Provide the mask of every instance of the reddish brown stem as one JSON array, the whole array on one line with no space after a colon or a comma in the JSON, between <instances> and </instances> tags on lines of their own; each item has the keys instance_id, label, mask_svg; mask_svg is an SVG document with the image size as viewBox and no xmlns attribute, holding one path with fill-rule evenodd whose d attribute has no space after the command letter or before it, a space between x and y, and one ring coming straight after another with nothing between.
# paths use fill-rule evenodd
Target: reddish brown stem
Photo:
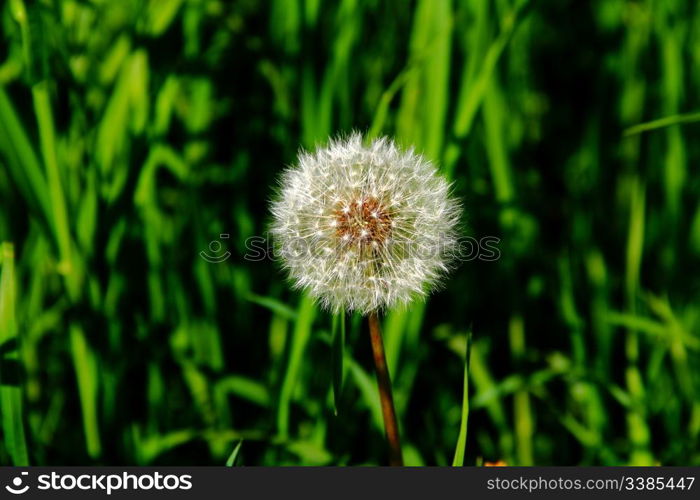
<instances>
[{"instance_id":1,"label":"reddish brown stem","mask_svg":"<svg viewBox=\"0 0 700 500\"><path fill-rule=\"evenodd\" d=\"M393 466L403 466L403 461L397 419L393 399L392 387L385 355L381 331L378 318L376 312L371 312L368 318L375 369L381 403L386 436L389 445L390 453L389 464Z\"/></svg>"}]
</instances>

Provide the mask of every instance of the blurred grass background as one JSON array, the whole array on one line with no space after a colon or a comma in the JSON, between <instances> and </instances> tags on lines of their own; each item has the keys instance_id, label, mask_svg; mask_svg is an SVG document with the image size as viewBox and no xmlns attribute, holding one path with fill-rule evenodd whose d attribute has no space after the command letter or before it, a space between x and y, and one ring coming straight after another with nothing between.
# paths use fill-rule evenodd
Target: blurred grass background
<instances>
[{"instance_id":1,"label":"blurred grass background","mask_svg":"<svg viewBox=\"0 0 700 500\"><path fill-rule=\"evenodd\" d=\"M0 429L0 463L11 464L345 465L386 463L386 451L365 323L348 316L345 349L337 349L337 321L291 291L275 263L245 261L245 238L264 234L268 220L267 205L280 170L295 161L296 151L355 128L373 136L388 134L437 162L464 202L468 235L500 237L500 260L464 262L441 291L424 304L385 315L384 333L408 465L442 465L503 460L511 465L700 464L700 174L700 95L700 4L684 0L417 0L272 0L6 0L0 3ZM220 265L207 262L198 255L225 232L231 257ZM468 400L463 400L466 344L471 332ZM343 389L332 391L342 354ZM468 412L468 432L457 439Z\"/></svg>"}]
</instances>

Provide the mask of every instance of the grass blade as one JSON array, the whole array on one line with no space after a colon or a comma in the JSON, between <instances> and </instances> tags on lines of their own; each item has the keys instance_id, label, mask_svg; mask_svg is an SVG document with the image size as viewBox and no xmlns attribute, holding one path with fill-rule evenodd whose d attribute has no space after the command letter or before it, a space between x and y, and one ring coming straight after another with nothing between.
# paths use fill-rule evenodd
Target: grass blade
<instances>
[{"instance_id":1,"label":"grass blade","mask_svg":"<svg viewBox=\"0 0 700 500\"><path fill-rule=\"evenodd\" d=\"M13 245L9 243L3 243L0 247L0 262L1 266L0 283L0 346L3 352L0 356L0 410L2 417L3 443L15 466L24 466L29 465L23 418L22 397L22 387L19 380L19 363L16 346L6 354L4 353L9 343L17 341L17 327L15 314L16 296L16 288L14 272L14 254Z\"/></svg>"},{"instance_id":2,"label":"grass blade","mask_svg":"<svg viewBox=\"0 0 700 500\"><path fill-rule=\"evenodd\" d=\"M463 387L462 404L460 424L460 428L452 466L463 466L466 447L467 432L468 428L469 404L469 361L471 349L471 343L472 335L471 331L467 335L467 342L465 354Z\"/></svg>"},{"instance_id":3,"label":"grass blade","mask_svg":"<svg viewBox=\"0 0 700 500\"><path fill-rule=\"evenodd\" d=\"M51 214L48 199L48 188L38 158L9 98L3 88L0 86L0 152L6 155L9 170L27 200L37 205L48 222L51 223Z\"/></svg>"},{"instance_id":4,"label":"grass blade","mask_svg":"<svg viewBox=\"0 0 700 500\"><path fill-rule=\"evenodd\" d=\"M236 462L239 455L240 450L242 446L243 440L239 440L226 462L226 467L230 467L234 466Z\"/></svg>"},{"instance_id":5,"label":"grass blade","mask_svg":"<svg viewBox=\"0 0 700 500\"><path fill-rule=\"evenodd\" d=\"M46 168L53 223L61 260L61 267L65 275L66 285L71 300L76 300L80 294L80 278L77 267L77 260L73 256L74 246L71 239L68 211L62 182L63 182L56 149L56 137L48 87L48 83L44 81L35 85L32 90L35 111L38 123L42 154Z\"/></svg>"},{"instance_id":6,"label":"grass blade","mask_svg":"<svg viewBox=\"0 0 700 500\"><path fill-rule=\"evenodd\" d=\"M692 123L700 121L700 112L696 112L692 113L674 115L661 118L632 126L626 129L623 134L625 136L630 136L640 134L646 132L653 131L669 127L674 125Z\"/></svg>"},{"instance_id":7,"label":"grass blade","mask_svg":"<svg viewBox=\"0 0 700 500\"><path fill-rule=\"evenodd\" d=\"M286 372L283 379L279 397L277 417L277 424L279 433L283 437L288 436L289 424L290 403L295 385L299 377L303 357L309 340L311 335L312 324L315 316L315 307L312 299L304 294L299 307L298 317L292 337L289 358Z\"/></svg>"},{"instance_id":8,"label":"grass blade","mask_svg":"<svg viewBox=\"0 0 700 500\"><path fill-rule=\"evenodd\" d=\"M73 323L70 328L70 338L75 372L77 380L83 419L83 424L88 454L95 459L101 454L101 445L99 429L98 404L98 385L99 375L97 367L97 362L93 353L88 345L82 328Z\"/></svg>"}]
</instances>

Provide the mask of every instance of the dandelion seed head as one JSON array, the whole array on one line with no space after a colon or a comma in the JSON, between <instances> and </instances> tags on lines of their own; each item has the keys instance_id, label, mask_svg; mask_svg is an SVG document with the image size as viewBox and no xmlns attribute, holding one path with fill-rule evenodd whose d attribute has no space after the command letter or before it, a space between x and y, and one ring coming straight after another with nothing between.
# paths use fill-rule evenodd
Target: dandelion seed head
<instances>
[{"instance_id":1,"label":"dandelion seed head","mask_svg":"<svg viewBox=\"0 0 700 500\"><path fill-rule=\"evenodd\" d=\"M448 270L457 245L456 230L461 210L459 203L450 196L450 186L437 172L433 164L412 150L402 150L389 138L376 139L366 146L357 132L346 138L331 140L328 145L313 152L300 152L297 164L283 173L278 197L272 204L273 222L271 232L283 263L295 287L305 289L325 307L334 311L358 311L364 314L408 302L426 295L437 286Z\"/></svg>"}]
</instances>

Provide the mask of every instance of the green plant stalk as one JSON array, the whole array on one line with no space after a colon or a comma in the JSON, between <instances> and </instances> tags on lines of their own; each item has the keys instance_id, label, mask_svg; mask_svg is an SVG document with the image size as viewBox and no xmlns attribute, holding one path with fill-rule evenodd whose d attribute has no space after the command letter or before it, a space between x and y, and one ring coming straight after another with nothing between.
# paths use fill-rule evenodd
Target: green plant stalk
<instances>
[{"instance_id":1,"label":"green plant stalk","mask_svg":"<svg viewBox=\"0 0 700 500\"><path fill-rule=\"evenodd\" d=\"M383 416L386 436L389 445L390 455L389 464L393 466L403 466L403 459L398 424L393 397L390 375L388 370L379 321L376 312L371 312L368 317L369 326L373 357Z\"/></svg>"},{"instance_id":2,"label":"green plant stalk","mask_svg":"<svg viewBox=\"0 0 700 500\"><path fill-rule=\"evenodd\" d=\"M530 466L534 464L533 455L532 438L534 425L533 425L529 394L527 388L523 387L514 393L514 416L517 451L518 465L525 466ZM509 329L510 346L513 359L516 365L520 365L525 355L525 337L524 326L522 316L516 315L511 318Z\"/></svg>"},{"instance_id":3,"label":"green plant stalk","mask_svg":"<svg viewBox=\"0 0 700 500\"><path fill-rule=\"evenodd\" d=\"M629 409L627 415L628 430L631 446L630 465L654 465L653 457L649 449L650 445L650 431L647 424L644 407L645 393L643 378L638 366L639 360L639 340L637 331L631 328L626 333L625 346L625 351L627 359L626 380L628 390L634 404ZM630 215L626 262L626 298L628 310L632 315L636 315L636 303L639 285L639 275L642 259L644 236L645 204L645 190L635 175L630 181Z\"/></svg>"},{"instance_id":4,"label":"green plant stalk","mask_svg":"<svg viewBox=\"0 0 700 500\"><path fill-rule=\"evenodd\" d=\"M680 124L686 124L700 121L700 112L695 112L693 113L672 115L647 122L641 123L630 127L624 130L623 136L630 136L665 128Z\"/></svg>"},{"instance_id":5,"label":"green plant stalk","mask_svg":"<svg viewBox=\"0 0 700 500\"><path fill-rule=\"evenodd\" d=\"M70 302L76 303L81 299L82 276L74 252L75 247L72 241L67 207L62 182L56 147L55 131L47 82L43 81L34 85L32 89L33 101L38 123L42 154L45 164L53 218L53 225L57 240L57 244L61 261L58 269L63 275ZM86 340L82 327L73 322L70 326L71 334L71 348L83 415L84 430L88 454L95 459L101 454L101 448L97 405L98 383L95 357Z\"/></svg>"},{"instance_id":6,"label":"green plant stalk","mask_svg":"<svg viewBox=\"0 0 700 500\"><path fill-rule=\"evenodd\" d=\"M303 357L310 338L312 325L315 314L315 307L312 299L304 295L299 306L298 319L295 326L292 337L288 365L282 383L280 391L277 414L277 426L279 435L282 439L286 439L288 435L289 427L290 404L294 388L299 376L302 364Z\"/></svg>"},{"instance_id":7,"label":"green plant stalk","mask_svg":"<svg viewBox=\"0 0 700 500\"><path fill-rule=\"evenodd\" d=\"M452 464L454 466L463 466L465 456L468 427L469 407L469 365L471 341L471 331L467 337L466 349L465 349L464 372L463 383L462 406L460 422L460 428L455 453Z\"/></svg>"},{"instance_id":8,"label":"green plant stalk","mask_svg":"<svg viewBox=\"0 0 700 500\"><path fill-rule=\"evenodd\" d=\"M63 188L56 146L56 136L47 80L35 84L32 88L33 103L38 125L42 157L45 164L53 227L60 258L59 270L63 275L68 297L72 303L77 303L81 298L82 276L75 253L75 247L72 241L67 205ZM97 400L98 386L96 360L85 338L82 327L73 322L70 326L71 334L71 348L83 415L84 430L88 454L95 459L101 454L101 447L98 420Z\"/></svg>"},{"instance_id":9,"label":"green plant stalk","mask_svg":"<svg viewBox=\"0 0 700 500\"><path fill-rule=\"evenodd\" d=\"M95 357L89 347L82 328L74 322L70 327L70 342L74 368L78 385L83 421L84 432L88 454L93 458L99 457L101 453L101 445L97 404L99 384L99 374Z\"/></svg>"},{"instance_id":10,"label":"green plant stalk","mask_svg":"<svg viewBox=\"0 0 700 500\"><path fill-rule=\"evenodd\" d=\"M11 458L13 465L18 466L25 466L29 465L23 418L23 405L22 386L19 382L0 380L0 412L2 419L3 446ZM0 251L0 347L6 347L10 341L17 340L17 328L15 312L16 302L16 285L14 271L14 251L12 243L1 243ZM15 347L12 354L0 354L0 375L13 373L19 378L17 367L17 348Z\"/></svg>"},{"instance_id":11,"label":"green plant stalk","mask_svg":"<svg viewBox=\"0 0 700 500\"><path fill-rule=\"evenodd\" d=\"M53 227L48 192L44 175L39 161L26 132L5 90L0 86L0 151L4 152L7 157L7 163L10 173L29 202L35 203L42 216L46 218L47 224Z\"/></svg>"},{"instance_id":12,"label":"green plant stalk","mask_svg":"<svg viewBox=\"0 0 700 500\"><path fill-rule=\"evenodd\" d=\"M47 82L43 81L34 85L32 89L33 101L39 129L42 156L45 164L54 225L61 262L61 269L65 277L66 286L71 300L76 301L80 294L80 280L73 256L68 213L61 178L59 164L56 151L56 142L54 125Z\"/></svg>"}]
</instances>

